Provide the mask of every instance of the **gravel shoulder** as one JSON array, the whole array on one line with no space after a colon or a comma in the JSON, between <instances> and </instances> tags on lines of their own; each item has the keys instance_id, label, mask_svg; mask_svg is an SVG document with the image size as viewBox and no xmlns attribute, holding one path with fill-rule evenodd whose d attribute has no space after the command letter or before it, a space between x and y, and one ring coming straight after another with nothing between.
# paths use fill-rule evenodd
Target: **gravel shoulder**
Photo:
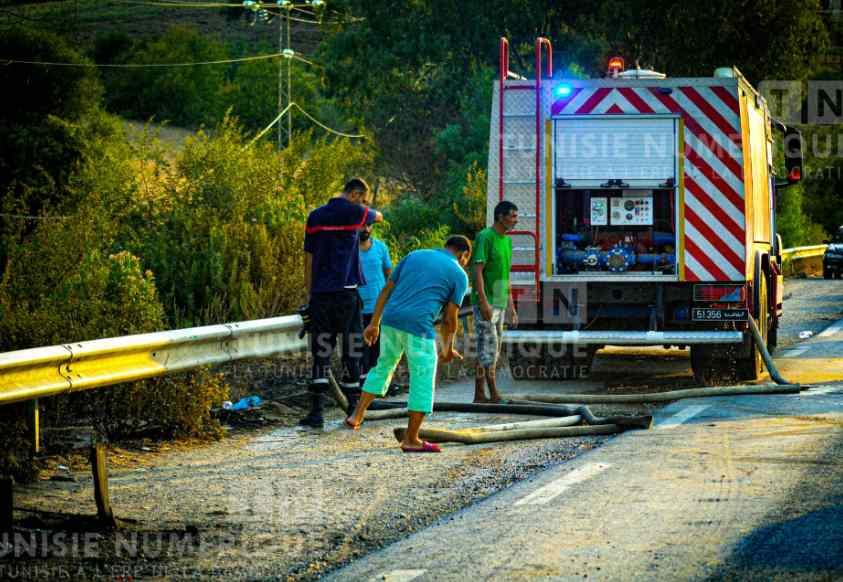
<instances>
[{"instance_id":1,"label":"gravel shoulder","mask_svg":"<svg viewBox=\"0 0 843 582\"><path fill-rule=\"evenodd\" d=\"M20 489L16 503L25 519L20 534L34 534L39 547L36 558L8 556L0 561L0 578L13 573L10 566L50 568L53 575L71 571L74 579L113 579L120 576L157 580L220 576L226 579L315 579L327 571L396 540L536 472L570 459L605 442L605 437L492 444L471 446L449 445L441 455L407 455L400 453L391 428L406 425L403 419L369 422L358 434L341 428L339 410L335 410L325 432L317 434L290 426L297 418L292 416L274 427L231 437L214 444L154 454L154 462L132 467L111 467L111 498L122 527L116 534L96 533L92 552L61 556L48 542L57 532L96 531L85 520L96 512L90 480L83 467L68 481L45 481ZM464 415L435 413L428 426L459 427L508 421L514 417L502 415ZM463 381L440 389L440 399L467 400L471 386Z\"/></svg>"}]
</instances>

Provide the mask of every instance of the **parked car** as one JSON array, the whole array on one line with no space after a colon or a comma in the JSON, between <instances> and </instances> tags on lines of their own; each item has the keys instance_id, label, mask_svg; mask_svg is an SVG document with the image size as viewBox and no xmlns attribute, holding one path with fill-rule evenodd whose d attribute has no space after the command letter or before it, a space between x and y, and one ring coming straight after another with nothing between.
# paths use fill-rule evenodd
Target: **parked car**
<instances>
[{"instance_id":1,"label":"parked car","mask_svg":"<svg viewBox=\"0 0 843 582\"><path fill-rule=\"evenodd\" d=\"M823 258L823 275L825 279L839 278L843 278L843 226L841 226L836 235L829 241L823 241L828 245Z\"/></svg>"}]
</instances>

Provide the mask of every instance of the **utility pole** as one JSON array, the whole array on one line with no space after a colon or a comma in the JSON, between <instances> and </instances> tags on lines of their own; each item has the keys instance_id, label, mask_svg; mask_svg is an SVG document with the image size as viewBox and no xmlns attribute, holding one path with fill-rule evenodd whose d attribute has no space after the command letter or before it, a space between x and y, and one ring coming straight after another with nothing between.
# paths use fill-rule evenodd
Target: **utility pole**
<instances>
[{"instance_id":1,"label":"utility pole","mask_svg":"<svg viewBox=\"0 0 843 582\"><path fill-rule=\"evenodd\" d=\"M290 1L287 9L286 44L287 55L286 59L287 63L287 103L288 107L293 102L292 91L292 58L291 35L291 28L290 11L292 8L292 4ZM287 146L291 146L292 134L292 124L293 110L291 107L287 113L288 130L287 139Z\"/></svg>"},{"instance_id":2,"label":"utility pole","mask_svg":"<svg viewBox=\"0 0 843 582\"><path fill-rule=\"evenodd\" d=\"M293 0L275 0L279 9L278 30L278 52L286 61L286 72L283 61L279 61L277 88L277 107L279 115L277 122L277 146L280 150L285 146L283 121L281 113L287 116L286 131L286 147L292 143L293 111L291 106L293 102L292 91L292 60L297 55L292 48L291 28L292 20L291 11L296 8ZM243 7L250 10L254 13L252 25L259 19L267 23L273 19L260 0L243 0ZM325 0L305 0L304 4L315 10L317 10L325 5Z\"/></svg>"},{"instance_id":3,"label":"utility pole","mask_svg":"<svg viewBox=\"0 0 843 582\"><path fill-rule=\"evenodd\" d=\"M292 101L292 69L291 26L290 13L294 6L292 0L278 0L278 6L287 12L279 18L279 53L284 55L286 62L286 91L284 87L284 72L283 65L279 61L278 78L278 109L279 115ZM287 114L287 145L291 144L292 130L292 109L288 109ZM279 151L283 146L283 125L279 119L277 130L277 144ZM286 93L286 99L283 98Z\"/></svg>"}]
</instances>

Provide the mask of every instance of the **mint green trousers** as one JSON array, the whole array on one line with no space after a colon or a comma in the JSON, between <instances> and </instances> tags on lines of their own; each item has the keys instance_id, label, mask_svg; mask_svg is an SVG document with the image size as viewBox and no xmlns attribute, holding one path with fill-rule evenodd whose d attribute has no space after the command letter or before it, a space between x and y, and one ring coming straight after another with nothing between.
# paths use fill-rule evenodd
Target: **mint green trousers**
<instances>
[{"instance_id":1,"label":"mint green trousers","mask_svg":"<svg viewBox=\"0 0 843 582\"><path fill-rule=\"evenodd\" d=\"M380 354L376 366L369 371L362 389L365 392L381 397L385 395L401 356L406 354L410 379L408 406L409 411L427 414L432 413L438 360L435 339L417 336L382 324L380 338Z\"/></svg>"}]
</instances>

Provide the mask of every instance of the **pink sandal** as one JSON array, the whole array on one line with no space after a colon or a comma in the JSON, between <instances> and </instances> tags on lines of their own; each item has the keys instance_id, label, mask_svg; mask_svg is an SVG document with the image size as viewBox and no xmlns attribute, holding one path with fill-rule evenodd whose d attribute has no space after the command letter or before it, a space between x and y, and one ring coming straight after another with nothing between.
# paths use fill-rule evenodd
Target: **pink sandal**
<instances>
[{"instance_id":1,"label":"pink sandal","mask_svg":"<svg viewBox=\"0 0 843 582\"><path fill-rule=\"evenodd\" d=\"M437 444L428 442L429 441L423 441L422 447L418 448L413 448L401 447L402 452L407 453L441 453L442 451L440 447Z\"/></svg>"}]
</instances>

